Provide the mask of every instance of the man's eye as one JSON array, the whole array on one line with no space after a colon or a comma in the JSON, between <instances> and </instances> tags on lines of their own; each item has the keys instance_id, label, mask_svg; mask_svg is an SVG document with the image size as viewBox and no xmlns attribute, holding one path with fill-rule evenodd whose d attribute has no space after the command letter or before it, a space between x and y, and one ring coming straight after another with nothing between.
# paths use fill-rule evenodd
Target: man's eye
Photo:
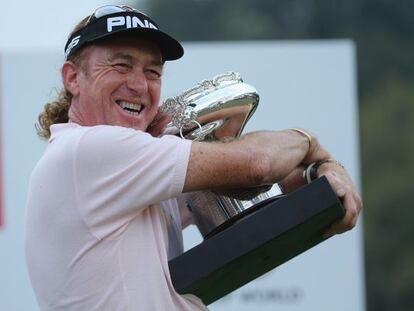
<instances>
[{"instance_id":1,"label":"man's eye","mask_svg":"<svg viewBox=\"0 0 414 311\"><path fill-rule=\"evenodd\" d=\"M115 68L124 69L122 70L130 69L131 67L131 65L127 63L117 63L112 66Z\"/></svg>"},{"instance_id":2,"label":"man's eye","mask_svg":"<svg viewBox=\"0 0 414 311\"><path fill-rule=\"evenodd\" d=\"M157 79L161 78L161 74L162 75L160 71L152 69L148 69L147 71L146 69L146 75L151 79Z\"/></svg>"}]
</instances>

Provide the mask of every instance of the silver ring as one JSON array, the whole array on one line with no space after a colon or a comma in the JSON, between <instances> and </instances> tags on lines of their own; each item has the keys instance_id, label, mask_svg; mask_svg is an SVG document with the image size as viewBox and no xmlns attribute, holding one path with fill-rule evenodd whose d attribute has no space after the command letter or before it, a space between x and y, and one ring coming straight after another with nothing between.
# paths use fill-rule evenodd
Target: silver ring
<instances>
[{"instance_id":1,"label":"silver ring","mask_svg":"<svg viewBox=\"0 0 414 311\"><path fill-rule=\"evenodd\" d=\"M201 134L202 128L201 124L197 121L196 120L192 120L190 121L196 123L199 128L200 134L200 136L195 139L197 141L203 138ZM185 137L183 135L182 130L184 125L183 124L180 128L180 134L181 138L185 139Z\"/></svg>"}]
</instances>

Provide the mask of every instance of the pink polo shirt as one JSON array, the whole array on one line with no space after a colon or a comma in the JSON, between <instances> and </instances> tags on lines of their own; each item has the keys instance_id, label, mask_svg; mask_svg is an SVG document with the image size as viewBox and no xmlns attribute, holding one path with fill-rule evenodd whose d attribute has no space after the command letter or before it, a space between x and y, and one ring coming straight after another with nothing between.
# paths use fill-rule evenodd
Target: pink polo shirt
<instances>
[{"instance_id":1,"label":"pink polo shirt","mask_svg":"<svg viewBox=\"0 0 414 311\"><path fill-rule=\"evenodd\" d=\"M41 310L169 310L207 310L196 296L177 294L171 282L168 266L168 260L182 253L182 227L176 197L182 193L192 142L168 135L161 138L155 138L144 132L117 126L103 126L85 127L72 123L52 125L52 136L45 152L33 171L29 185L26 226L26 252L30 278Z\"/></svg>"}]
</instances>

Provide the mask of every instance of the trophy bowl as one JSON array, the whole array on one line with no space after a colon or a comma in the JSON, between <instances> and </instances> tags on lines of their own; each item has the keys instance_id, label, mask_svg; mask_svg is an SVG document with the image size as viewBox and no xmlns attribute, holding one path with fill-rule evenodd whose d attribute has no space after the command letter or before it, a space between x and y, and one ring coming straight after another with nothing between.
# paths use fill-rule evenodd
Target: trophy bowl
<instances>
[{"instance_id":1,"label":"trophy bowl","mask_svg":"<svg viewBox=\"0 0 414 311\"><path fill-rule=\"evenodd\" d=\"M244 82L238 72L227 72L216 76L212 79L202 81L195 86L177 96L166 99L159 110L172 115L172 119L164 133L178 135L185 139L200 141L223 141L240 136L245 126L256 110L259 102L259 95L254 87ZM240 191L245 194L235 198L219 195L211 191L198 191L185 194L185 200L188 208L192 214L195 223L205 239L219 232L266 202L280 197L281 191L277 184L264 188L263 192L258 194L253 190L254 195L247 189Z\"/></svg>"}]
</instances>

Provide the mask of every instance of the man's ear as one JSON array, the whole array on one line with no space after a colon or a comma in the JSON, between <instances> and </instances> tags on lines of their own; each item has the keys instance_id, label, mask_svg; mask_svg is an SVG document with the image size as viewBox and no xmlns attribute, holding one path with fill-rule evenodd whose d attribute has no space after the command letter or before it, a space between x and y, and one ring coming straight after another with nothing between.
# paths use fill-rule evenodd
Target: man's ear
<instances>
[{"instance_id":1,"label":"man's ear","mask_svg":"<svg viewBox=\"0 0 414 311\"><path fill-rule=\"evenodd\" d=\"M78 81L80 70L79 66L76 66L73 62L69 61L67 61L63 64L61 72L63 82L65 89L69 91L73 96L77 96L79 93L79 85Z\"/></svg>"}]
</instances>

